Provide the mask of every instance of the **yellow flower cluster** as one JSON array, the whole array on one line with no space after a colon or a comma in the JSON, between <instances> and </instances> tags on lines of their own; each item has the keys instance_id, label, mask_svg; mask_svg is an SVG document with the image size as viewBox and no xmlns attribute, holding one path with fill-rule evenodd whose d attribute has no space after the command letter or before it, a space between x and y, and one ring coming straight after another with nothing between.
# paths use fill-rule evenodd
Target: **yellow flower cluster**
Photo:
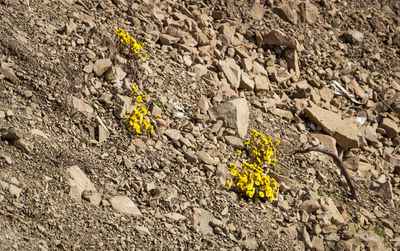
<instances>
[{"instance_id":1,"label":"yellow flower cluster","mask_svg":"<svg viewBox=\"0 0 400 251\"><path fill-rule=\"evenodd\" d=\"M138 55L140 59L145 60L143 59L147 59L148 54L140 54L139 52L143 50L143 45L144 47L145 43L137 43L137 41L121 28L118 28L115 32L117 36L117 41L123 45L123 46L127 46L129 48L131 55Z\"/></svg>"},{"instance_id":2,"label":"yellow flower cluster","mask_svg":"<svg viewBox=\"0 0 400 251\"><path fill-rule=\"evenodd\" d=\"M155 129L154 128L148 120L144 118L148 113L147 109L142 105L144 99L148 96L139 91L133 84L132 89L132 90L135 96L135 107L133 107L133 110L130 115L126 115L127 120L128 118L129 124L129 128L134 132L136 132L136 134L140 134L140 132L151 132Z\"/></svg>"},{"instance_id":3,"label":"yellow flower cluster","mask_svg":"<svg viewBox=\"0 0 400 251\"><path fill-rule=\"evenodd\" d=\"M250 198L257 196L261 198L269 198L273 202L274 197L278 195L279 191L276 180L267 175L266 170L264 167L264 163L268 163L268 166L274 167L276 164L276 156L278 153L275 147L275 145L279 145L280 141L278 140L274 144L270 137L266 137L254 129L249 141L245 142L247 157L247 161L242 161L240 169L234 164L232 162L228 168L232 175L234 182L240 193L245 194ZM229 179L226 184L230 187L232 183ZM242 151L238 151L238 156L242 155Z\"/></svg>"}]
</instances>

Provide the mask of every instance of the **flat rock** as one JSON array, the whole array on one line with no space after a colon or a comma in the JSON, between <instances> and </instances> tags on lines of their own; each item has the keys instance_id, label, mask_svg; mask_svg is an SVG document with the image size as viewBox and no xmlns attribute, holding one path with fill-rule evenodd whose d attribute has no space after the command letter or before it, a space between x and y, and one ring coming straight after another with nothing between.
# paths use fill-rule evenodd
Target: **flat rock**
<instances>
[{"instance_id":1,"label":"flat rock","mask_svg":"<svg viewBox=\"0 0 400 251\"><path fill-rule=\"evenodd\" d=\"M265 10L264 6L259 3L259 1L255 1L248 14L256 20L262 20L262 19L264 15L266 10Z\"/></svg>"},{"instance_id":2,"label":"flat rock","mask_svg":"<svg viewBox=\"0 0 400 251\"><path fill-rule=\"evenodd\" d=\"M18 79L13 70L5 63L1 63L0 69L0 73L4 75L7 79L13 83L15 83L19 80Z\"/></svg>"},{"instance_id":3,"label":"flat rock","mask_svg":"<svg viewBox=\"0 0 400 251\"><path fill-rule=\"evenodd\" d=\"M288 36L284 33L281 31L277 29L274 29L267 33L263 36L263 43L270 46L286 46L290 48L296 48L296 41Z\"/></svg>"},{"instance_id":4,"label":"flat rock","mask_svg":"<svg viewBox=\"0 0 400 251\"><path fill-rule=\"evenodd\" d=\"M255 85L254 81L251 78L246 72L242 72L241 75L240 86L239 86L240 88L245 90L252 91L254 89Z\"/></svg>"},{"instance_id":5,"label":"flat rock","mask_svg":"<svg viewBox=\"0 0 400 251\"><path fill-rule=\"evenodd\" d=\"M301 205L300 204L300 209L304 210L310 214L314 212L319 209L321 207L317 200L311 199L310 199L308 200L303 201Z\"/></svg>"},{"instance_id":6,"label":"flat rock","mask_svg":"<svg viewBox=\"0 0 400 251\"><path fill-rule=\"evenodd\" d=\"M81 196L84 191L96 191L96 188L86 175L79 167L75 165L75 166L68 167L67 172L70 177L68 180L70 187L71 185L70 196L77 201L81 201Z\"/></svg>"},{"instance_id":7,"label":"flat rock","mask_svg":"<svg viewBox=\"0 0 400 251\"><path fill-rule=\"evenodd\" d=\"M313 137L317 138L325 149L330 151L336 155L338 156L338 154L336 146L336 139L328 135L315 133L316 134L312 134Z\"/></svg>"},{"instance_id":8,"label":"flat rock","mask_svg":"<svg viewBox=\"0 0 400 251\"><path fill-rule=\"evenodd\" d=\"M396 138L398 136L399 132L399 128L398 124L389 118L383 118L383 119L380 124L380 127L384 129L385 129L387 135L392 138Z\"/></svg>"},{"instance_id":9,"label":"flat rock","mask_svg":"<svg viewBox=\"0 0 400 251\"><path fill-rule=\"evenodd\" d=\"M270 82L268 77L260 75L256 75L254 78L255 86L255 90L258 91L266 91L271 90Z\"/></svg>"},{"instance_id":10,"label":"flat rock","mask_svg":"<svg viewBox=\"0 0 400 251\"><path fill-rule=\"evenodd\" d=\"M358 241L364 242L370 251L376 251L387 250L383 241L384 239L371 230L366 230L360 229L354 237L355 240Z\"/></svg>"},{"instance_id":11,"label":"flat rock","mask_svg":"<svg viewBox=\"0 0 400 251\"><path fill-rule=\"evenodd\" d=\"M161 34L159 37L161 44L166 45L172 45L178 43L181 39L182 38L172 36L168 34Z\"/></svg>"},{"instance_id":12,"label":"flat rock","mask_svg":"<svg viewBox=\"0 0 400 251\"><path fill-rule=\"evenodd\" d=\"M104 74L112 65L112 63L110 59L100 59L96 61L93 67L93 71L95 75L96 76L98 77Z\"/></svg>"},{"instance_id":13,"label":"flat rock","mask_svg":"<svg viewBox=\"0 0 400 251\"><path fill-rule=\"evenodd\" d=\"M360 43L362 42L363 38L363 33L360 32L356 30L348 30L342 35L345 40L353 44Z\"/></svg>"},{"instance_id":14,"label":"flat rock","mask_svg":"<svg viewBox=\"0 0 400 251\"><path fill-rule=\"evenodd\" d=\"M305 115L314 123L322 127L323 131L334 137L339 145L345 149L358 147L358 136L357 132L358 130L355 124L354 124L348 119L343 120L339 114L335 113L319 107L310 101L311 106L304 109Z\"/></svg>"},{"instance_id":15,"label":"flat rock","mask_svg":"<svg viewBox=\"0 0 400 251\"><path fill-rule=\"evenodd\" d=\"M232 87L235 89L239 88L240 84L241 76L241 72L242 72L240 68L233 59L227 58L229 59L219 61L219 65L220 69L225 75Z\"/></svg>"},{"instance_id":16,"label":"flat rock","mask_svg":"<svg viewBox=\"0 0 400 251\"><path fill-rule=\"evenodd\" d=\"M141 216L142 214L135 204L134 204L132 200L126 196L115 196L110 199L111 206L112 204L113 209L117 211L128 215L137 216Z\"/></svg>"},{"instance_id":17,"label":"flat rock","mask_svg":"<svg viewBox=\"0 0 400 251\"><path fill-rule=\"evenodd\" d=\"M185 216L178 213L168 213L164 214L164 217L168 218L174 221L181 221L186 219L186 217Z\"/></svg>"},{"instance_id":18,"label":"flat rock","mask_svg":"<svg viewBox=\"0 0 400 251\"><path fill-rule=\"evenodd\" d=\"M237 149L243 149L244 147L244 143L243 145L242 139L239 138L234 136L225 136L225 138L226 142L234 148Z\"/></svg>"},{"instance_id":19,"label":"flat rock","mask_svg":"<svg viewBox=\"0 0 400 251\"><path fill-rule=\"evenodd\" d=\"M332 223L335 224L339 225L344 223L344 219L342 216L334 203L333 199L331 197L327 197L325 200L325 203L322 208L323 208L323 210L327 212L327 213L331 219Z\"/></svg>"},{"instance_id":20,"label":"flat rock","mask_svg":"<svg viewBox=\"0 0 400 251\"><path fill-rule=\"evenodd\" d=\"M210 224L210 223L214 221L215 217L214 218L213 214L206 210L202 209L197 209L199 217L198 222L199 220L199 228L201 232L202 233L206 235L209 234L213 234L213 229Z\"/></svg>"},{"instance_id":21,"label":"flat rock","mask_svg":"<svg viewBox=\"0 0 400 251\"><path fill-rule=\"evenodd\" d=\"M275 8L272 9L274 13L276 13L279 17L285 21L289 22L293 24L297 24L298 20L298 16L296 11L291 7L290 8L289 4L284 3Z\"/></svg>"},{"instance_id":22,"label":"flat rock","mask_svg":"<svg viewBox=\"0 0 400 251\"><path fill-rule=\"evenodd\" d=\"M306 1L301 1L298 6L299 10L300 10L299 15L301 22L312 24L316 22L319 18L319 16L318 7L313 4L309 1L308 0Z\"/></svg>"},{"instance_id":23,"label":"flat rock","mask_svg":"<svg viewBox=\"0 0 400 251\"><path fill-rule=\"evenodd\" d=\"M183 137L180 131L176 129L168 129L163 133L166 135L172 140L177 141Z\"/></svg>"},{"instance_id":24,"label":"flat rock","mask_svg":"<svg viewBox=\"0 0 400 251\"><path fill-rule=\"evenodd\" d=\"M144 233L150 235L151 235L151 234L148 228L144 226L135 226L134 229L140 233Z\"/></svg>"},{"instance_id":25,"label":"flat rock","mask_svg":"<svg viewBox=\"0 0 400 251\"><path fill-rule=\"evenodd\" d=\"M221 104L212 110L217 118L222 120L228 128L236 129L239 137L244 138L247 132L248 127L249 123L249 109L248 104L246 99L242 98L238 98L226 102Z\"/></svg>"},{"instance_id":26,"label":"flat rock","mask_svg":"<svg viewBox=\"0 0 400 251\"><path fill-rule=\"evenodd\" d=\"M93 108L82 100L78 98L74 97L72 97L72 104L73 108L79 111L80 112L90 114L94 112Z\"/></svg>"}]
</instances>

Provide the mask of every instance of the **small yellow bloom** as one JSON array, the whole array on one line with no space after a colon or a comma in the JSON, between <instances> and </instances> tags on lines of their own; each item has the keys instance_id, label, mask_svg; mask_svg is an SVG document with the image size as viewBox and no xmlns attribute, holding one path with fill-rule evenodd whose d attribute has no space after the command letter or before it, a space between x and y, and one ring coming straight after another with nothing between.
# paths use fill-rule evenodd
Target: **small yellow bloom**
<instances>
[{"instance_id":1,"label":"small yellow bloom","mask_svg":"<svg viewBox=\"0 0 400 251\"><path fill-rule=\"evenodd\" d=\"M230 187L232 186L231 181L230 180L226 180L227 185Z\"/></svg>"},{"instance_id":2,"label":"small yellow bloom","mask_svg":"<svg viewBox=\"0 0 400 251\"><path fill-rule=\"evenodd\" d=\"M157 117L160 118L161 118L161 114L158 114Z\"/></svg>"},{"instance_id":3,"label":"small yellow bloom","mask_svg":"<svg viewBox=\"0 0 400 251\"><path fill-rule=\"evenodd\" d=\"M237 153L238 156L240 156L242 152L241 150L238 150Z\"/></svg>"},{"instance_id":4,"label":"small yellow bloom","mask_svg":"<svg viewBox=\"0 0 400 251\"><path fill-rule=\"evenodd\" d=\"M143 97L141 96L137 96L136 99L137 102L142 102L143 101Z\"/></svg>"},{"instance_id":5,"label":"small yellow bloom","mask_svg":"<svg viewBox=\"0 0 400 251\"><path fill-rule=\"evenodd\" d=\"M265 195L264 192L260 191L259 194L260 197L263 198L264 198Z\"/></svg>"},{"instance_id":6,"label":"small yellow bloom","mask_svg":"<svg viewBox=\"0 0 400 251\"><path fill-rule=\"evenodd\" d=\"M133 92L137 93L138 91L135 85L132 86Z\"/></svg>"}]
</instances>

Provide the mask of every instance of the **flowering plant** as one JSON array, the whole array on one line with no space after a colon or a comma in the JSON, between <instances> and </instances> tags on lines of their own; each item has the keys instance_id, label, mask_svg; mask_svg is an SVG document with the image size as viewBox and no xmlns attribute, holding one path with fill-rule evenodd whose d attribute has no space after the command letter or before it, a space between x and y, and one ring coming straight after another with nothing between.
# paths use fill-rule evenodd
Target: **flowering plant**
<instances>
[{"instance_id":1,"label":"flowering plant","mask_svg":"<svg viewBox=\"0 0 400 251\"><path fill-rule=\"evenodd\" d=\"M255 196L262 198L269 198L272 202L279 192L279 188L275 179L270 177L267 172L267 166L275 167L276 163L276 155L278 154L275 145L279 145L280 141L278 140L274 144L271 139L271 137L267 137L253 129L253 131L249 141L245 142L246 148L247 161L243 161L239 167L232 163L231 162L228 168L233 177L233 182L240 193L251 198ZM227 179L227 184L230 188L232 185L232 181ZM238 156L243 158L242 151L238 150ZM268 164L264 167L265 162Z\"/></svg>"},{"instance_id":2,"label":"flowering plant","mask_svg":"<svg viewBox=\"0 0 400 251\"><path fill-rule=\"evenodd\" d=\"M141 92L138 91L137 87L133 85L132 87L132 91L135 96L134 101L135 99L135 103L132 111L131 114L125 116L128 120L128 126L132 132L136 132L134 133L139 134L142 132L149 132L151 133L154 129L153 125L146 119L144 118L148 113L148 111L143 104L144 100L147 96Z\"/></svg>"},{"instance_id":3,"label":"flowering plant","mask_svg":"<svg viewBox=\"0 0 400 251\"><path fill-rule=\"evenodd\" d=\"M143 46L145 46L145 43L138 43L137 41L121 28L118 28L115 32L117 36L116 39L117 43L118 43L123 47L124 47L128 48L130 56L134 57L138 56L141 60L147 59L148 54L146 52L144 55L139 52L143 51Z\"/></svg>"}]
</instances>

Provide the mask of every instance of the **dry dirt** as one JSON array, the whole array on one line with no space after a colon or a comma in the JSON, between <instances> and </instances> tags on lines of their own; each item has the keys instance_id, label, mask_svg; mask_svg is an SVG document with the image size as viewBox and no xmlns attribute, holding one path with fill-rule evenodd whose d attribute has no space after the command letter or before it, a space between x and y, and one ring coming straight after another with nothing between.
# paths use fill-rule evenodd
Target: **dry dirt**
<instances>
[{"instance_id":1,"label":"dry dirt","mask_svg":"<svg viewBox=\"0 0 400 251\"><path fill-rule=\"evenodd\" d=\"M370 0L268 1L205 1L57 0L0 0L0 250L243 250L399 250L400 246L400 175L399 127L400 121L400 4L399 0L375 1ZM236 157L236 150L225 136L234 135L239 142L248 139L253 128L280 141L277 169L272 171L281 186L281 197L273 202L242 198L224 186L230 175L226 168ZM128 130L126 120L119 115L131 94L132 83L149 96L145 102L151 113L149 117L156 129L147 135L135 135ZM124 28L138 40L146 43L147 60L128 62L116 43L114 29ZM314 152L293 156L291 151L321 145L338 153L355 181L359 202L351 198L349 189L337 166L328 156ZM229 129L225 120L215 115L218 105L238 97L247 100L250 116L239 119L233 115L237 125ZM356 103L342 93L333 93L332 80L338 81L350 93L354 93ZM96 74L96 67L102 66L100 59L110 59L111 65L105 66L105 73ZM129 213L118 208L125 203L121 198L130 199ZM245 138L238 137L239 128L248 129ZM311 102L325 110L311 110ZM271 33L284 36L271 38Z\"/></svg>"}]
</instances>

